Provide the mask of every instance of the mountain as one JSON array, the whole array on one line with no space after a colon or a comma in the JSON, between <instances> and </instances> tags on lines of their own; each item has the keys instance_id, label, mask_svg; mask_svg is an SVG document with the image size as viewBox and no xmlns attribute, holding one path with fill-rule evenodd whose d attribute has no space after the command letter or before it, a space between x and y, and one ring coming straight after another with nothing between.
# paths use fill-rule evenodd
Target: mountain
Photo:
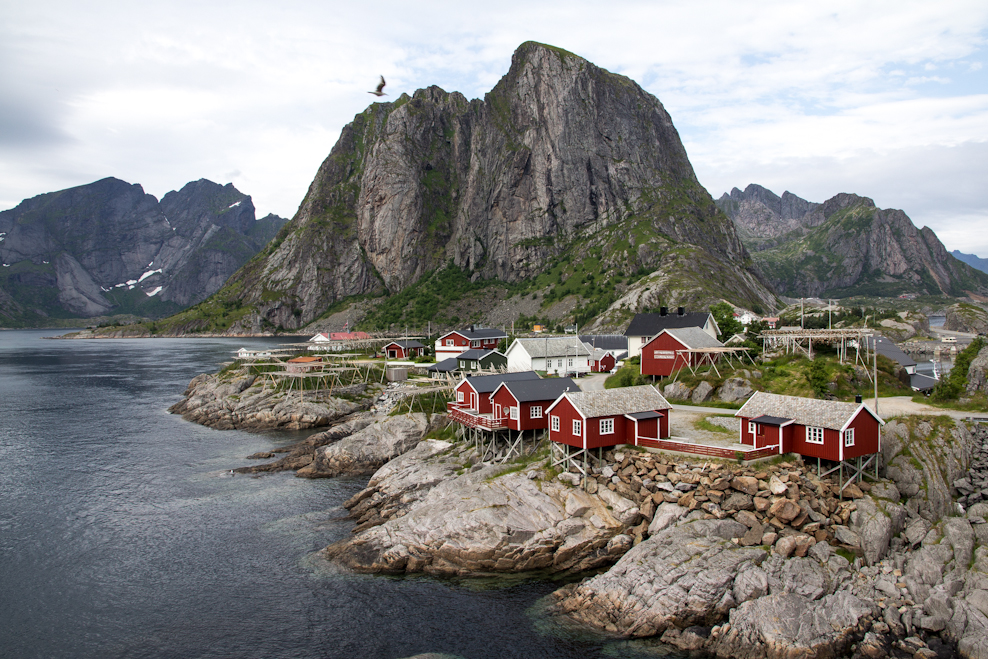
<instances>
[{"instance_id":1,"label":"mountain","mask_svg":"<svg viewBox=\"0 0 988 659\"><path fill-rule=\"evenodd\" d=\"M726 298L741 304L773 306L774 297L758 279L734 227L697 180L677 132L661 103L628 78L605 71L580 57L554 47L528 42L516 49L508 72L482 101L432 86L388 103L374 103L347 125L313 180L297 214L266 249L233 278L212 301L173 320L174 328L243 331L299 328L322 316L330 307L358 295L394 295L453 268L471 283L498 281L511 291L531 284L541 290L563 285L573 275L602 282L666 268L674 274L639 296L642 305L675 299L693 303ZM425 325L425 303L416 312L412 303L398 317ZM588 290L573 292L575 304L598 303ZM625 288L609 286L604 301L615 302ZM535 280L556 268L552 281Z\"/></svg>"},{"instance_id":2,"label":"mountain","mask_svg":"<svg viewBox=\"0 0 988 659\"><path fill-rule=\"evenodd\" d=\"M781 198L761 186L750 185L742 192L736 188L718 200L718 204L736 224L760 273L779 293L794 297L845 297L855 295L895 296L906 293L955 296L988 295L988 276L959 261L948 253L933 231L927 227L918 230L904 211L877 208L872 200L852 194L840 194L821 204L807 202L786 192Z\"/></svg>"},{"instance_id":3,"label":"mountain","mask_svg":"<svg viewBox=\"0 0 988 659\"><path fill-rule=\"evenodd\" d=\"M955 250L950 253L957 259L982 272L988 273L988 259L979 257L973 254L967 254L963 253L958 250Z\"/></svg>"},{"instance_id":4,"label":"mountain","mask_svg":"<svg viewBox=\"0 0 988 659\"><path fill-rule=\"evenodd\" d=\"M780 197L771 191L756 184L750 184L742 191L735 187L716 201L718 207L733 220L743 243L751 251L759 251L796 238L805 234L807 229L817 226L825 219L819 211L820 204L807 201L787 191Z\"/></svg>"},{"instance_id":5,"label":"mountain","mask_svg":"<svg viewBox=\"0 0 988 659\"><path fill-rule=\"evenodd\" d=\"M218 290L228 277L260 250L287 221L272 215L256 222L252 199L229 184L223 186L203 179L166 194L160 202L140 186L112 178L106 178L90 184L36 196L0 214L0 326L42 326L60 320L132 313L152 317L167 315L199 301Z\"/></svg>"}]
</instances>

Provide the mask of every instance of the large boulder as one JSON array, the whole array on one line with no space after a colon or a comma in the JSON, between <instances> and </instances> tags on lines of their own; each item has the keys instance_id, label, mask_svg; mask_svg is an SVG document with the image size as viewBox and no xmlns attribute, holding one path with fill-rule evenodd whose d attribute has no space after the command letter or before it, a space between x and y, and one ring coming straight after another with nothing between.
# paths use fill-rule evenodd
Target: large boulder
<instances>
[{"instance_id":1,"label":"large boulder","mask_svg":"<svg viewBox=\"0 0 988 659\"><path fill-rule=\"evenodd\" d=\"M736 574L745 571L744 564L759 565L768 553L757 547L741 548L729 539L744 535L748 528L732 519L720 520L699 520L670 527L640 543L623 556L610 570L582 583L565 587L556 593L552 611L612 633L638 637L655 635L671 628L683 629L695 625L709 625L724 617L735 602L733 593ZM750 593L758 588L745 581L739 588L740 592Z\"/></svg>"},{"instance_id":2,"label":"large boulder","mask_svg":"<svg viewBox=\"0 0 988 659\"><path fill-rule=\"evenodd\" d=\"M846 591L841 591L814 601L794 592L774 594L743 603L730 612L730 629L713 640L707 648L720 657L734 657L738 659L761 659L765 657L776 659L793 659L807 657L831 657L848 655L849 647L867 628L878 612L875 604L861 599Z\"/></svg>"},{"instance_id":3,"label":"large boulder","mask_svg":"<svg viewBox=\"0 0 988 659\"><path fill-rule=\"evenodd\" d=\"M425 414L412 414L387 417L372 424L342 440L317 450L313 469L321 476L334 476L346 474L371 474L387 462L413 448L418 444L429 425Z\"/></svg>"},{"instance_id":4,"label":"large boulder","mask_svg":"<svg viewBox=\"0 0 988 659\"><path fill-rule=\"evenodd\" d=\"M554 479L543 480L540 462L522 471L505 471L505 466L488 466L443 479L399 515L326 549L326 555L357 571L393 573L420 572L443 575L463 575L540 570L555 572L590 569L611 563L630 547L632 539L622 532L626 527L600 497L583 493ZM566 510L568 502L584 514L573 518ZM571 499L570 494L577 494L578 502Z\"/></svg>"},{"instance_id":5,"label":"large boulder","mask_svg":"<svg viewBox=\"0 0 988 659\"><path fill-rule=\"evenodd\" d=\"M856 501L856 510L850 515L850 527L860 540L860 547L864 555L867 565L874 565L885 556L888 551L893 533L892 522L891 518L878 508L872 500L866 497Z\"/></svg>"},{"instance_id":6,"label":"large boulder","mask_svg":"<svg viewBox=\"0 0 988 659\"><path fill-rule=\"evenodd\" d=\"M721 401L733 403L747 400L754 392L750 382L742 378L728 378L721 386L718 390L717 397Z\"/></svg>"},{"instance_id":7,"label":"large boulder","mask_svg":"<svg viewBox=\"0 0 988 659\"><path fill-rule=\"evenodd\" d=\"M693 403L697 404L709 401L713 391L713 387L708 382L703 381L693 390L691 398Z\"/></svg>"},{"instance_id":8,"label":"large boulder","mask_svg":"<svg viewBox=\"0 0 988 659\"><path fill-rule=\"evenodd\" d=\"M968 396L973 395L978 392L988 393L988 345L985 345L971 362L968 371L968 380L966 392Z\"/></svg>"},{"instance_id":9,"label":"large boulder","mask_svg":"<svg viewBox=\"0 0 988 659\"><path fill-rule=\"evenodd\" d=\"M663 394L666 399L671 400L689 400L691 395L692 391L688 386L681 382L675 382L664 386L663 390Z\"/></svg>"}]
</instances>

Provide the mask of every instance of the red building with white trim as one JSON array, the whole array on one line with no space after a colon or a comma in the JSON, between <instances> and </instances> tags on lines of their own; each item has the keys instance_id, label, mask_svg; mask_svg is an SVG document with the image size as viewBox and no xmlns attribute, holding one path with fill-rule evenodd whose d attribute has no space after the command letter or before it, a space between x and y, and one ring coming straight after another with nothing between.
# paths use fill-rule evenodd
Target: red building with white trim
<instances>
[{"instance_id":1,"label":"red building with white trim","mask_svg":"<svg viewBox=\"0 0 988 659\"><path fill-rule=\"evenodd\" d=\"M740 443L759 448L778 446L780 454L792 452L803 456L835 461L848 460L880 452L881 426L885 422L863 403L849 403L756 392L735 415L741 420Z\"/></svg>"},{"instance_id":2,"label":"red building with white trim","mask_svg":"<svg viewBox=\"0 0 988 659\"><path fill-rule=\"evenodd\" d=\"M695 368L705 363L715 363L719 355L701 352L705 349L722 348L723 344L701 329L694 327L672 329L665 329L641 347L641 374L667 377L687 366Z\"/></svg>"},{"instance_id":3,"label":"red building with white trim","mask_svg":"<svg viewBox=\"0 0 988 659\"><path fill-rule=\"evenodd\" d=\"M645 385L608 390L564 393L549 408L549 440L582 449L587 449L627 444L637 445L639 439L661 439L669 437L669 413L671 406L654 387Z\"/></svg>"},{"instance_id":4,"label":"red building with white trim","mask_svg":"<svg viewBox=\"0 0 988 659\"><path fill-rule=\"evenodd\" d=\"M502 330L490 328L472 328L452 331L439 337L435 343L435 356L437 361L456 356L469 349L480 349L486 351L496 349L500 340L508 337Z\"/></svg>"},{"instance_id":5,"label":"red building with white trim","mask_svg":"<svg viewBox=\"0 0 988 659\"><path fill-rule=\"evenodd\" d=\"M548 429L548 409L560 396L568 391L579 391L579 388L571 378L549 378L551 379L511 381L502 382L491 395L494 418L501 420L507 428L518 431Z\"/></svg>"},{"instance_id":6,"label":"red building with white trim","mask_svg":"<svg viewBox=\"0 0 988 659\"><path fill-rule=\"evenodd\" d=\"M424 355L425 345L415 340L404 340L402 341L393 341L384 346L382 350L388 359L404 359Z\"/></svg>"},{"instance_id":7,"label":"red building with white trim","mask_svg":"<svg viewBox=\"0 0 988 659\"><path fill-rule=\"evenodd\" d=\"M494 421L491 394L503 381L540 380L538 374L533 371L528 372L499 374L495 375L465 377L453 389L454 400L447 404L447 409L453 419L462 424L474 427L491 428ZM494 424L501 427L505 424Z\"/></svg>"}]
</instances>

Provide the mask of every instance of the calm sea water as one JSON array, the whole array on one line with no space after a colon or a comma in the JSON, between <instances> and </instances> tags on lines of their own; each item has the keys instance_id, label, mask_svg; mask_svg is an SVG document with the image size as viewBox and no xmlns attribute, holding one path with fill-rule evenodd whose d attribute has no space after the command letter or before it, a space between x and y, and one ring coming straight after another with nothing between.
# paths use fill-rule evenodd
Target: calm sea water
<instances>
[{"instance_id":1,"label":"calm sea water","mask_svg":"<svg viewBox=\"0 0 988 659\"><path fill-rule=\"evenodd\" d=\"M229 477L228 470L248 464L243 456L300 439L296 436L209 430L166 413L195 374L214 370L240 346L260 347L280 340L131 340L63 341L42 340L53 331L0 331L0 657L403 657L428 651L466 657L655 657L665 650L651 643L631 643L583 632L564 631L538 613L538 600L560 585L544 579L516 583L384 577L343 573L314 556L317 550L351 533L339 504L365 485L366 478L303 480L288 474Z\"/></svg>"}]
</instances>

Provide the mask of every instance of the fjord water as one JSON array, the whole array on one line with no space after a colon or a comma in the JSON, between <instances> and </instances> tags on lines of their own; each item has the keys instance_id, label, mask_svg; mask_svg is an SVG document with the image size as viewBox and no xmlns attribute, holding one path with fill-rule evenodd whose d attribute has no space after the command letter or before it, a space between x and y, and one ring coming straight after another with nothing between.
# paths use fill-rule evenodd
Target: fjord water
<instances>
[{"instance_id":1,"label":"fjord water","mask_svg":"<svg viewBox=\"0 0 988 659\"><path fill-rule=\"evenodd\" d=\"M654 655L657 649L591 635L564 633L532 611L538 600L560 584L529 580L512 585L359 575L338 571L314 555L323 546L349 535L352 526L339 505L366 484L366 478L303 480L288 474L231 477L228 470L248 464L244 456L298 440L300 436L210 430L166 413L195 374L214 371L238 348L271 345L284 339L108 340L89 341L43 340L50 331L0 331L0 656L9 657L401 657L429 651L467 657L573 657Z\"/></svg>"}]
</instances>

